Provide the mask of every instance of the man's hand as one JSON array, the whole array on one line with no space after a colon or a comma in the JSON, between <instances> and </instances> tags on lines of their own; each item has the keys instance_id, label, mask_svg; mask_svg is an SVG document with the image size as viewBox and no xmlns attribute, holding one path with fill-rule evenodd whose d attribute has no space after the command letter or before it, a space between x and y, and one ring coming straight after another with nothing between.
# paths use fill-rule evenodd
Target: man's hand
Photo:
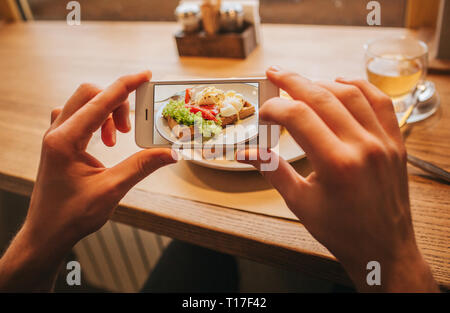
<instances>
[{"instance_id":1,"label":"man's hand","mask_svg":"<svg viewBox=\"0 0 450 313\"><path fill-rule=\"evenodd\" d=\"M0 289L10 287L14 289L48 289L54 275L51 266L56 271L61 258L78 240L100 228L108 220L121 198L138 182L160 167L176 162L170 149L152 149L140 151L112 168L105 168L101 162L85 151L93 133L101 127L102 139L107 146L115 145L115 135L116 129L122 132L130 131L128 95L144 82L149 80L152 75L149 71L122 77L103 91L90 84L82 84L67 102L62 110L57 109L52 112L52 124L44 136L39 171L31 199L29 211L24 225L0 262ZM33 268L37 269L35 273L27 273ZM46 263L39 268L39 260ZM30 266L31 259L35 264Z\"/></svg>"},{"instance_id":2,"label":"man's hand","mask_svg":"<svg viewBox=\"0 0 450 313\"><path fill-rule=\"evenodd\" d=\"M294 73L272 68L267 71L268 78L275 84L290 94L293 100L274 98L267 101L260 110L261 118L271 123L285 126L291 135L306 152L314 171L307 177L302 177L285 161L280 158L277 170L261 172L281 194L289 207L315 238L325 246L338 258L360 290L409 291L422 291L437 290L430 272L417 247L411 219L406 164L406 153L390 99L374 86L363 80L313 83ZM381 286L368 286L366 282L366 266L369 261L378 261L381 265ZM258 154L255 150L248 150L238 157L260 169L261 159L252 162L249 154ZM273 152L272 157L277 157Z\"/></svg>"}]
</instances>

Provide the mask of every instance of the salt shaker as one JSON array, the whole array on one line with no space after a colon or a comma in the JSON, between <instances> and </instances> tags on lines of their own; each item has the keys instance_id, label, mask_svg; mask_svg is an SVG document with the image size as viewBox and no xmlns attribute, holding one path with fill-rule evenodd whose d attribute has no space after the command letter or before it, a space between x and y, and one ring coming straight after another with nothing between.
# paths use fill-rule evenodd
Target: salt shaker
<instances>
[{"instance_id":1,"label":"salt shaker","mask_svg":"<svg viewBox=\"0 0 450 313\"><path fill-rule=\"evenodd\" d=\"M182 24L184 32L190 33L198 31L200 27L201 15L199 6L195 4L191 3L183 3L178 6L175 11L175 14L178 22Z\"/></svg>"}]
</instances>

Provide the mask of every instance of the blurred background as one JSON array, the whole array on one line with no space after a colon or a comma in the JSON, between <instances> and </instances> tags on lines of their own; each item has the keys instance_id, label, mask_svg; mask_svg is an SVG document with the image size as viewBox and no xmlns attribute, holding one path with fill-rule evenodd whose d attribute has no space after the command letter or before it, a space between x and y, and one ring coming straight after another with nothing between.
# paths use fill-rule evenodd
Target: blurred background
<instances>
[{"instance_id":1,"label":"blurred background","mask_svg":"<svg viewBox=\"0 0 450 313\"><path fill-rule=\"evenodd\" d=\"M366 20L367 10L365 6L366 1L356 0L260 0L260 8L261 22L266 23L306 24L343 25L367 25ZM174 11L179 1L175 0L154 1L150 0L80 0L82 20L109 20L132 21L175 21ZM27 0L35 20L65 20L67 13L66 6L67 2L58 0ZM391 27L404 27L407 5L407 0L379 0L383 11L383 16L382 26Z\"/></svg>"}]
</instances>

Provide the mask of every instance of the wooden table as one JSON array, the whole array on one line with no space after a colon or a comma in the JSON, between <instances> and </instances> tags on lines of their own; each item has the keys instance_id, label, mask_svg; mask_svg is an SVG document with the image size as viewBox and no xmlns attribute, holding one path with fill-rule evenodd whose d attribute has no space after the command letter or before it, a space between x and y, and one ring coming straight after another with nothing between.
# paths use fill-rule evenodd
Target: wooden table
<instances>
[{"instance_id":1,"label":"wooden table","mask_svg":"<svg viewBox=\"0 0 450 313\"><path fill-rule=\"evenodd\" d=\"M274 64L297 71L311 78L332 79L338 76L351 77L364 77L362 44L371 38L407 32L402 29L383 28L271 25L263 25L263 44L245 60L206 59L200 58L178 58L172 34L179 28L174 23L141 23L85 22L80 26L69 26L62 22L36 22L35 23L0 25L0 189L27 196L31 193L37 170L42 136L49 124L51 108L63 104L79 84L85 81L105 85L120 75L146 68L153 70L155 79L203 77L261 76L268 66ZM343 283L350 282L339 264L327 250L313 239L300 223L293 221L156 194L149 190L133 189L123 200L113 217L114 220L221 251L269 264L297 270L323 278ZM450 283L450 186L440 181L433 180L418 170L409 167L410 190L414 224L419 244L439 283L448 287ZM437 114L428 120L409 129L406 141L409 152L445 168L450 169L450 76L430 75L442 97L442 105Z\"/></svg>"}]
</instances>

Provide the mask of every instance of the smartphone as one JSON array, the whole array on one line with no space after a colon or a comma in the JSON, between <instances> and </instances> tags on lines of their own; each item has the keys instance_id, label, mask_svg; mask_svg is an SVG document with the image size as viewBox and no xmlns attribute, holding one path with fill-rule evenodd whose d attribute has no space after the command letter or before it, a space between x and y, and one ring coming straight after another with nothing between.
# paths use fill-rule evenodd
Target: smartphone
<instances>
[{"instance_id":1,"label":"smartphone","mask_svg":"<svg viewBox=\"0 0 450 313\"><path fill-rule=\"evenodd\" d=\"M279 96L279 88L273 84L266 78L234 78L232 79L219 79L176 81L153 81L142 84L136 91L135 138L137 145L143 148L156 147L176 147L182 149L198 147L234 146L250 143L265 147L272 147L278 143L279 127L267 124L259 119L259 108L268 99Z\"/></svg>"}]
</instances>

